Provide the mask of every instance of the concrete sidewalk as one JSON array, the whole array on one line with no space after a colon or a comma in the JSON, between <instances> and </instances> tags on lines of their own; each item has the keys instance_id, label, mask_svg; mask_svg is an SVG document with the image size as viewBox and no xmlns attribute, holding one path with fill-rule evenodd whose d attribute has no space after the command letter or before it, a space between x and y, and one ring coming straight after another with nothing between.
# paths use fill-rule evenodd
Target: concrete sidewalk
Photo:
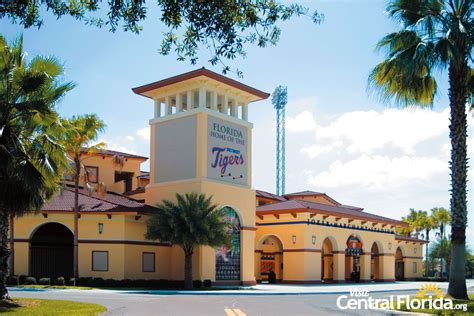
<instances>
[{"instance_id":1,"label":"concrete sidewalk","mask_svg":"<svg viewBox=\"0 0 474 316\"><path fill-rule=\"evenodd\" d=\"M72 293L77 292L98 293L96 294L105 293L110 294L115 293L163 295L253 295L300 295L323 294L335 294L348 293L352 290L366 290L372 293L381 292L414 291L418 291L423 284L428 282L391 282L389 283L366 283L344 284L339 284L323 285L324 284L313 285L260 284L252 287L243 288L238 290L232 289L227 290L224 288L220 290L195 290L191 291L179 290L108 290L96 289L92 290L56 289L38 289L8 288L14 297L15 291L29 291L33 292L48 291L58 291ZM448 286L448 282L431 282L437 285L445 292ZM468 292L474 292L474 280L467 280Z\"/></svg>"}]
</instances>

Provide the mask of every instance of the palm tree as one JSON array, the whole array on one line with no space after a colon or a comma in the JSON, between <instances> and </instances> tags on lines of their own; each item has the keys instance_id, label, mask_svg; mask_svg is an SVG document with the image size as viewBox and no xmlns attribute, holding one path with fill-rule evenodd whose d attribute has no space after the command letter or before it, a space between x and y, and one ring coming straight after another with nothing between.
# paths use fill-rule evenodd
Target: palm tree
<instances>
[{"instance_id":1,"label":"palm tree","mask_svg":"<svg viewBox=\"0 0 474 316\"><path fill-rule=\"evenodd\" d=\"M73 175L75 188L74 209L74 246L73 273L75 282L79 276L78 273L78 223L80 207L79 204L79 188L82 169L84 172L84 188L88 186L89 175L82 161L87 158L86 154L96 152L106 145L103 143L92 145L91 143L97 140L99 133L105 129L105 123L92 113L84 116L73 116L70 120L63 119L62 122L67 127L67 131L65 135L64 146L67 152L71 157L73 161Z\"/></svg>"},{"instance_id":2,"label":"palm tree","mask_svg":"<svg viewBox=\"0 0 474 316\"><path fill-rule=\"evenodd\" d=\"M434 219L438 226L440 230L440 236L443 240L445 237L445 231L446 225L450 224L451 220L451 216L450 212L446 209L442 207L436 207L432 209L431 210L433 219Z\"/></svg>"},{"instance_id":3,"label":"palm tree","mask_svg":"<svg viewBox=\"0 0 474 316\"><path fill-rule=\"evenodd\" d=\"M449 240L440 238L432 247L429 255L435 258L440 259L440 271L442 271L443 264L443 260L446 260L446 262L448 269L447 269L449 272L449 268L451 260L451 243Z\"/></svg>"},{"instance_id":4,"label":"palm tree","mask_svg":"<svg viewBox=\"0 0 474 316\"><path fill-rule=\"evenodd\" d=\"M450 207L452 215L452 263L448 293L456 299L467 299L465 276L462 272L465 264L465 234L467 219L466 185L467 181L467 155L466 151L467 125L466 108L472 92L468 86L471 70L469 64L472 52L474 25L472 18L474 0L391 0L387 8L388 15L401 24L402 29L386 36L377 44L378 48L386 50L388 58L375 67L369 77L369 87L380 94L383 101L394 99L397 105L404 107L416 106L430 108L437 91L437 84L432 72L437 69L447 69L449 80L449 95L451 114L450 124L451 154L451 196Z\"/></svg>"},{"instance_id":5,"label":"palm tree","mask_svg":"<svg viewBox=\"0 0 474 316\"><path fill-rule=\"evenodd\" d=\"M152 240L158 240L180 246L183 250L185 255L185 263L184 267L185 285L185 289L191 289L193 285L192 260L193 253L195 248L202 245L214 247L218 247L224 245L231 246L229 231L228 230L229 226L225 221L222 213L215 204L212 204L212 197L207 198L204 194L190 193L184 195L176 194L176 203L165 199L158 207L160 211L156 213L148 220L147 227L146 238Z\"/></svg>"},{"instance_id":6,"label":"palm tree","mask_svg":"<svg viewBox=\"0 0 474 316\"><path fill-rule=\"evenodd\" d=\"M425 247L425 256L426 260L425 269L425 276L428 276L428 255L430 235L431 230L438 228L437 224L433 217L429 215L426 211L418 211L418 217L417 221L420 228L425 231L425 240L428 242Z\"/></svg>"},{"instance_id":7,"label":"palm tree","mask_svg":"<svg viewBox=\"0 0 474 316\"><path fill-rule=\"evenodd\" d=\"M422 213L421 212L423 211L417 211L411 207L409 215L406 217L402 219L409 224L408 229L408 231L413 232L414 230L415 234L415 237L418 238L421 232L424 228L423 227L423 220L420 219Z\"/></svg>"},{"instance_id":8,"label":"palm tree","mask_svg":"<svg viewBox=\"0 0 474 316\"><path fill-rule=\"evenodd\" d=\"M34 57L27 63L23 50L23 40L21 36L9 45L1 34L0 36L0 218L0 300L8 299L8 292L5 285L8 269L8 262L10 254L7 241L10 221L13 216L20 216L31 211L39 210L42 206L60 187L60 178L63 172L68 165L68 158L59 142L64 132L54 105L75 85L71 83L61 83L63 73L63 66L53 57Z\"/></svg>"},{"instance_id":9,"label":"palm tree","mask_svg":"<svg viewBox=\"0 0 474 316\"><path fill-rule=\"evenodd\" d=\"M436 207L431 210L433 218L440 230L440 238L444 240L445 238L445 231L446 225L450 224L451 220L451 216L449 211L442 207ZM440 258L440 272L441 278L443 275L443 258Z\"/></svg>"}]
</instances>

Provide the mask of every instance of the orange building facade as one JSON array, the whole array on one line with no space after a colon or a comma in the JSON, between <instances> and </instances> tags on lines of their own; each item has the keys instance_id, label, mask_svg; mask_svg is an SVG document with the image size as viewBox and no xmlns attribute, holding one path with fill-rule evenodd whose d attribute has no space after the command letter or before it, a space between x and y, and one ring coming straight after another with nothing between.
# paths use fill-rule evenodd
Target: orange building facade
<instances>
[{"instance_id":1,"label":"orange building facade","mask_svg":"<svg viewBox=\"0 0 474 316\"><path fill-rule=\"evenodd\" d=\"M92 154L84 152L83 161L89 175L90 189L80 189L79 250L79 277L111 279L153 279L184 280L184 255L180 247L165 242L145 239L147 220L154 212L159 212L155 205L165 199L173 199L176 193L195 192L213 196L214 203L218 204L232 225L233 246L229 249L197 248L193 257L193 276L195 280L208 280L217 285L231 284L252 285L265 280L274 274L277 282L290 283L322 283L387 281L416 279L422 275L422 247L425 241L396 235L395 230L406 223L366 212L361 208L344 205L324 193L307 191L279 196L252 188L252 123L248 121L248 105L270 96L264 92L205 69L204 68L132 89L137 94L153 100L154 117L150 119L150 171L141 171L141 164L149 158L120 152L105 150ZM31 275L37 277L72 277L73 204L74 196L71 179L66 176L63 191L36 213L15 219L11 231L11 247L13 251L11 273L17 275Z\"/></svg>"}]
</instances>

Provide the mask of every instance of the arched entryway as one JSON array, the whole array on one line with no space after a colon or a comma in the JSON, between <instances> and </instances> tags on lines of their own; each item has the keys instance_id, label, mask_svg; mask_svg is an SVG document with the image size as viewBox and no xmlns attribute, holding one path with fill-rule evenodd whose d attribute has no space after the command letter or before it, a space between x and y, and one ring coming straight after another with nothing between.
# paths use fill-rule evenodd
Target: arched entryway
<instances>
[{"instance_id":1,"label":"arched entryway","mask_svg":"<svg viewBox=\"0 0 474 316\"><path fill-rule=\"evenodd\" d=\"M402 251L400 247L398 247L395 254L395 279L400 281L404 280L404 260Z\"/></svg>"},{"instance_id":2,"label":"arched entryway","mask_svg":"<svg viewBox=\"0 0 474 316\"><path fill-rule=\"evenodd\" d=\"M346 242L345 261L345 277L346 281L357 282L360 280L361 261L360 258L363 252L363 245L360 238L354 234L349 237Z\"/></svg>"},{"instance_id":3,"label":"arched entryway","mask_svg":"<svg viewBox=\"0 0 474 316\"><path fill-rule=\"evenodd\" d=\"M264 237L257 245L256 262L256 271L257 273L256 278L257 280L266 281L272 281L270 277L271 270L275 275L275 282L281 282L283 279L283 246L281 240L277 237L273 235ZM258 259L257 256L261 256Z\"/></svg>"},{"instance_id":4,"label":"arched entryway","mask_svg":"<svg viewBox=\"0 0 474 316\"><path fill-rule=\"evenodd\" d=\"M74 237L72 232L64 225L57 223L49 223L39 227L32 235L30 243L30 275L39 278L44 277L53 278L62 277L69 278L73 276L73 251Z\"/></svg>"},{"instance_id":5,"label":"arched entryway","mask_svg":"<svg viewBox=\"0 0 474 316\"><path fill-rule=\"evenodd\" d=\"M380 251L379 247L375 241L372 245L371 250L371 279L376 281L381 279L380 268Z\"/></svg>"},{"instance_id":6,"label":"arched entryway","mask_svg":"<svg viewBox=\"0 0 474 316\"><path fill-rule=\"evenodd\" d=\"M241 229L241 222L238 215L234 209L230 207L225 207L221 210L223 213L226 221L231 224L229 228L231 237L231 247L222 246L216 250L216 281L240 281L240 271L241 235L240 237Z\"/></svg>"},{"instance_id":7,"label":"arched entryway","mask_svg":"<svg viewBox=\"0 0 474 316\"><path fill-rule=\"evenodd\" d=\"M334 275L334 260L333 252L335 249L335 247L333 243L329 238L325 238L322 245L321 262L321 280L324 282L329 282L333 281Z\"/></svg>"}]
</instances>

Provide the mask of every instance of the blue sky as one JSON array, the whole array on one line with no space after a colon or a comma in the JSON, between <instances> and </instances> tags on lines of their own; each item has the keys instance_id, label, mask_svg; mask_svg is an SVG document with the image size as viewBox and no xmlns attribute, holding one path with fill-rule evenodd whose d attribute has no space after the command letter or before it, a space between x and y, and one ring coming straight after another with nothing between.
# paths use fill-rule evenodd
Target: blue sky
<instances>
[{"instance_id":1,"label":"blue sky","mask_svg":"<svg viewBox=\"0 0 474 316\"><path fill-rule=\"evenodd\" d=\"M445 74L439 74L439 93L433 111L420 112L388 108L366 92L369 71L384 57L373 49L382 36L397 29L398 25L388 19L384 12L385 1L367 0L323 0L319 1L302 1L303 4L324 14L326 19L322 25L314 25L309 18L296 18L281 25L282 35L278 46L265 48L247 47L247 58L227 62L233 68L239 68L245 74L243 79L234 78L270 93L280 83L289 87L287 147L287 192L309 189L326 192L341 202L365 207L367 211L398 218L408 212L408 208L427 209L436 206L449 206L449 172L447 164L449 149L447 129L448 118ZM156 10L152 9L140 35L118 31L114 33L84 25L69 18L57 19L48 17L40 30L34 29L24 30L6 20L0 20L0 32L11 40L23 31L25 48L29 55L53 55L65 63L67 79L77 82L78 87L68 94L59 107L60 113L65 116L87 113L96 113L109 125L103 138L111 148L149 155L149 143L143 136L152 114L152 101L131 93L131 88L204 66L215 71L221 71L206 62L207 53L203 52L197 65L176 61L174 55L162 56L157 53L163 29L157 18ZM270 101L266 100L250 105L250 120L255 123L253 173L254 187L274 192L275 167L274 114ZM474 223L470 216L470 227Z\"/></svg>"}]
</instances>

